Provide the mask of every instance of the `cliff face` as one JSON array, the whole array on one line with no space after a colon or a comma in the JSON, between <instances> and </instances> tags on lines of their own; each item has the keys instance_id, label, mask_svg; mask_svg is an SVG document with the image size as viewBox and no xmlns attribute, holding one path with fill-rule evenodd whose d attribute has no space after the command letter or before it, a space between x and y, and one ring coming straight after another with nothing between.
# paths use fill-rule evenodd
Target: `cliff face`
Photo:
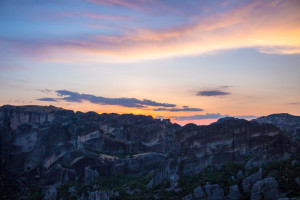
<instances>
[{"instance_id":1,"label":"cliff face","mask_svg":"<svg viewBox=\"0 0 300 200\"><path fill-rule=\"evenodd\" d=\"M237 119L225 119L208 126L199 126L191 124L182 127L167 120L154 119L148 116L137 115L99 114L92 112L84 113L61 109L51 106L1 106L0 111L0 121L1 167L5 169L9 175L19 180L24 184L31 183L38 183L43 186L56 185L69 182L90 183L102 176L113 176L117 174L136 175L156 170L157 174L154 177L153 182L161 182L165 179L172 179L175 185L178 173L191 174L196 174L209 164L219 167L230 161L243 162L250 158L246 166L250 168L259 166L263 163L276 159L282 159L291 151L290 143L280 130L273 125Z\"/></svg>"},{"instance_id":2,"label":"cliff face","mask_svg":"<svg viewBox=\"0 0 300 200\"><path fill-rule=\"evenodd\" d=\"M10 106L3 106L0 110L1 150L1 163L9 173L17 177L24 176L30 176L29 180L33 177L40 177L45 174L44 184L53 184L59 182L64 182L64 176L66 176L72 181L82 181L85 167L88 166L98 171L99 175L130 174L139 174L145 171L156 169L166 158L165 154L171 151L173 147L174 133L180 126L171 124L168 120L156 120L151 117L130 115L104 114L100 115L93 112L84 113L65 110L53 107L25 106L20 107Z\"/></svg>"},{"instance_id":3,"label":"cliff face","mask_svg":"<svg viewBox=\"0 0 300 200\"><path fill-rule=\"evenodd\" d=\"M261 124L257 122L251 122L240 119L230 118L226 120L221 120L218 122L208 126L203 126L187 125L177 132L175 143L180 147L177 151L181 154L181 158L179 159L181 170L186 173L196 173L205 167L209 165L221 166L227 163L228 161L243 162L247 159L252 158L249 163L248 167L253 167L263 163L264 162L273 160L290 151L290 147L289 143L280 130L276 127L270 124ZM259 159L259 164L254 162Z\"/></svg>"},{"instance_id":4,"label":"cliff face","mask_svg":"<svg viewBox=\"0 0 300 200\"><path fill-rule=\"evenodd\" d=\"M295 141L298 140L300 140L300 117L298 116L291 115L286 113L281 113L283 114L274 114L262 117L260 117L254 120L261 123L270 123L276 126L282 130L285 134L287 136L291 139Z\"/></svg>"}]
</instances>

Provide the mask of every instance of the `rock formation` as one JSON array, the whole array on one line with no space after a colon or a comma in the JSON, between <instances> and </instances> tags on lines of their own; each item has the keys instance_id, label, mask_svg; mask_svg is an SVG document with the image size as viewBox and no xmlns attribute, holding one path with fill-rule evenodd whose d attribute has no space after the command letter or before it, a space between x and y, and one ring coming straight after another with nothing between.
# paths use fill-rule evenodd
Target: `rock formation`
<instances>
[{"instance_id":1,"label":"rock formation","mask_svg":"<svg viewBox=\"0 0 300 200\"><path fill-rule=\"evenodd\" d=\"M151 190L157 185L169 182L165 191L170 192L180 192L182 188L178 188L180 176L198 174L205 168L209 166L220 168L229 162L244 163L248 160L246 170L261 166L264 163L287 159L292 152L291 143L284 135L280 129L271 124L232 118L226 118L208 126L199 126L191 124L182 127L167 120L154 119L150 116L126 114L98 114L94 112L81 113L50 106L11 106L7 105L0 107L0 141L1 169L6 172L0 179L5 183L12 179L16 180L17 184L22 185L22 193L29 194L29 185L38 185L45 199L55 199L63 192L71 194L79 199L108 199L116 195L117 191L103 190L98 188L94 185L105 177L124 176L146 176L145 181L140 181ZM237 185L230 186L229 192L225 194L223 189L218 184L208 184L193 188L184 199L221 199L225 196L229 199L237 199L241 193ZM261 171L246 177L243 181L243 192L252 194L251 189L256 193L252 186L262 179ZM134 194L141 194L140 188L133 188L129 187L128 192ZM78 188L84 188L88 193L78 193ZM242 180L244 176L241 170L238 174L238 179ZM72 183L67 189L59 188ZM268 188L260 185L254 188ZM295 167L299 166L296 161ZM83 185L75 187L76 184Z\"/></svg>"},{"instance_id":2,"label":"rock formation","mask_svg":"<svg viewBox=\"0 0 300 200\"><path fill-rule=\"evenodd\" d=\"M261 123L270 123L276 126L282 130L288 137L295 141L298 139L300 139L300 116L296 116L285 113L280 113L282 114L274 114L262 117L255 119L255 121L257 121Z\"/></svg>"},{"instance_id":3,"label":"rock formation","mask_svg":"<svg viewBox=\"0 0 300 200\"><path fill-rule=\"evenodd\" d=\"M178 160L180 163L180 168L183 172L188 174L190 173L194 174L199 172L205 167L210 165L221 166L229 161L244 162L246 158L251 157L260 161L255 167L269 161L279 159L284 153L289 151L289 143L280 130L272 124L262 124L252 121L251 122L241 119L232 119L222 120L208 126L198 126L189 124L185 126L180 130L176 132L175 143L178 147L177 151L180 156Z\"/></svg>"}]
</instances>

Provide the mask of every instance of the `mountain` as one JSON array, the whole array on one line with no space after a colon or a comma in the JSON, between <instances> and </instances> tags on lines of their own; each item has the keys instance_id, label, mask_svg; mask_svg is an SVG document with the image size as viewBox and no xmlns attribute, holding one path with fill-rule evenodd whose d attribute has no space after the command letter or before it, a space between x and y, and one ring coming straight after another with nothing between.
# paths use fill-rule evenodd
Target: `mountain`
<instances>
[{"instance_id":1,"label":"mountain","mask_svg":"<svg viewBox=\"0 0 300 200\"><path fill-rule=\"evenodd\" d=\"M278 127L289 137L293 140L296 141L296 140L300 141L300 116L297 116L291 115L287 113L283 113L279 114L274 114L262 117L261 117L254 120L263 123L269 123L273 124Z\"/></svg>"},{"instance_id":2,"label":"mountain","mask_svg":"<svg viewBox=\"0 0 300 200\"><path fill-rule=\"evenodd\" d=\"M270 187L270 191L274 189L273 196L279 197L281 184L286 184L273 165L279 162L295 171L300 167L300 157L297 157L298 145L291 140L278 128L272 124L233 118L223 119L209 126L198 126L194 124L188 124L182 127L167 120L154 119L150 116L126 114L98 114L94 112L81 113L50 106L15 106L5 105L0 108L1 173L0 178L2 199L154 199L233 199L232 195L246 198L255 195L251 190L257 182L262 181L262 187ZM291 192L299 190L297 183L300 173L295 173L289 176L295 184L285 188L292 195L299 195ZM269 180L267 172L273 173L274 178ZM268 196L267 192L260 195L264 198Z\"/></svg>"}]
</instances>

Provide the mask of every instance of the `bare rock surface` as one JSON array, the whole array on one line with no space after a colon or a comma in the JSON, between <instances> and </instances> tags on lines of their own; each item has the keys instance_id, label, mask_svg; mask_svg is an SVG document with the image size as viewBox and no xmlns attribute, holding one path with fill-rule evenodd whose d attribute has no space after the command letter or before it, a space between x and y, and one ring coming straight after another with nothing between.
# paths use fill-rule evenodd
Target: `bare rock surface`
<instances>
[{"instance_id":1,"label":"bare rock surface","mask_svg":"<svg viewBox=\"0 0 300 200\"><path fill-rule=\"evenodd\" d=\"M278 183L274 178L270 177L269 177L257 182L253 185L251 192L251 200L275 200L279 198L279 194L278 187L279 187Z\"/></svg>"}]
</instances>

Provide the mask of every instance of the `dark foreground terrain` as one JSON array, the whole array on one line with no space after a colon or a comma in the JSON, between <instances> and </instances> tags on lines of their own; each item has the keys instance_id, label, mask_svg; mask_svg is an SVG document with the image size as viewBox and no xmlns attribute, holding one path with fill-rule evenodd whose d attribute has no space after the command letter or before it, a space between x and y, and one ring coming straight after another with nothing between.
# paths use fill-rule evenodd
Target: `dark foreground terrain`
<instances>
[{"instance_id":1,"label":"dark foreground terrain","mask_svg":"<svg viewBox=\"0 0 300 200\"><path fill-rule=\"evenodd\" d=\"M7 106L0 107L0 138L1 150L0 199L45 199L49 200L60 199L104 200L113 199L192 199L221 200L247 199L260 200L300 197L300 186L299 117L284 114L272 115L251 121L232 118L224 118L208 126L199 126L191 124L182 127L167 120L154 119L149 116L136 115L98 114L94 112L82 113L49 106Z\"/></svg>"}]
</instances>

